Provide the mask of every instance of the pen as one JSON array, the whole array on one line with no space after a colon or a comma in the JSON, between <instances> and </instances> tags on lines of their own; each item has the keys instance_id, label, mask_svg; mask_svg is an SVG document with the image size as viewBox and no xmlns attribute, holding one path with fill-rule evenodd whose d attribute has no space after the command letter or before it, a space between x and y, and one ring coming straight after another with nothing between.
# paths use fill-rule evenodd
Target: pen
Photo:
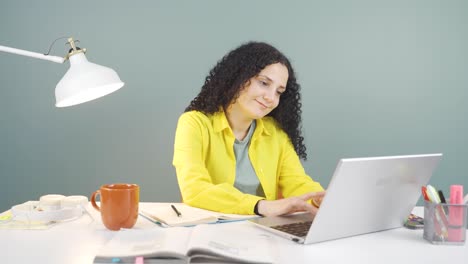
<instances>
[{"instance_id":1,"label":"pen","mask_svg":"<svg viewBox=\"0 0 468 264\"><path fill-rule=\"evenodd\" d=\"M421 189L424 200L429 201L430 201L430 200L427 194L427 190L426 186L422 186Z\"/></svg>"},{"instance_id":2,"label":"pen","mask_svg":"<svg viewBox=\"0 0 468 264\"><path fill-rule=\"evenodd\" d=\"M181 215L181 214L174 205L171 205L172 208L179 218Z\"/></svg>"},{"instance_id":3,"label":"pen","mask_svg":"<svg viewBox=\"0 0 468 264\"><path fill-rule=\"evenodd\" d=\"M439 190L438 192L441 204L445 204L447 203L444 195L442 191L443 190ZM447 214L447 210L445 206L442 207L445 214Z\"/></svg>"},{"instance_id":4,"label":"pen","mask_svg":"<svg viewBox=\"0 0 468 264\"><path fill-rule=\"evenodd\" d=\"M442 238L444 239L448 237L448 231L446 226L446 222L447 222L446 216L442 208L439 204L440 204L440 199L436 190L433 186L429 185L427 185L426 192L427 190L427 195L430 201L436 205L435 208L435 215L437 222L440 226Z\"/></svg>"},{"instance_id":5,"label":"pen","mask_svg":"<svg viewBox=\"0 0 468 264\"><path fill-rule=\"evenodd\" d=\"M441 203L445 204L446 202L446 200L444 195L442 191L443 190L439 190L438 192L440 200Z\"/></svg>"},{"instance_id":6,"label":"pen","mask_svg":"<svg viewBox=\"0 0 468 264\"><path fill-rule=\"evenodd\" d=\"M168 225L159 219L158 220L155 216L149 215L147 215L147 214L143 212L139 212L139 215L143 217L149 221L154 223L161 227L169 227Z\"/></svg>"},{"instance_id":7,"label":"pen","mask_svg":"<svg viewBox=\"0 0 468 264\"><path fill-rule=\"evenodd\" d=\"M436 190L432 185L427 185L426 191L430 201L437 204L440 204L441 202L440 198L437 191Z\"/></svg>"}]
</instances>

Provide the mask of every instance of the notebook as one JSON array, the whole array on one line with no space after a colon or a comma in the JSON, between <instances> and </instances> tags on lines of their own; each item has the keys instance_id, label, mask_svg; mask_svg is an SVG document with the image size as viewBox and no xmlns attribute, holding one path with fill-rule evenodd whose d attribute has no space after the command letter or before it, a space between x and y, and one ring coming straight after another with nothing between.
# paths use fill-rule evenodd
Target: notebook
<instances>
[{"instance_id":1,"label":"notebook","mask_svg":"<svg viewBox=\"0 0 468 264\"><path fill-rule=\"evenodd\" d=\"M163 227L190 226L201 224L216 223L220 223L245 220L248 219L257 218L257 216L249 215L226 214L189 206L189 205L181 203L140 203L139 214L145 218ZM173 206L178 210L178 215L173 208Z\"/></svg>"},{"instance_id":2,"label":"notebook","mask_svg":"<svg viewBox=\"0 0 468 264\"><path fill-rule=\"evenodd\" d=\"M421 192L421 186L427 185L443 154L432 154L376 157L341 159L338 163L319 210L314 218L308 213L303 213L273 217L266 217L248 220L258 226L298 243L309 244L402 227L406 219L419 199ZM297 226L307 226L305 232L295 235L290 232Z\"/></svg>"}]
</instances>

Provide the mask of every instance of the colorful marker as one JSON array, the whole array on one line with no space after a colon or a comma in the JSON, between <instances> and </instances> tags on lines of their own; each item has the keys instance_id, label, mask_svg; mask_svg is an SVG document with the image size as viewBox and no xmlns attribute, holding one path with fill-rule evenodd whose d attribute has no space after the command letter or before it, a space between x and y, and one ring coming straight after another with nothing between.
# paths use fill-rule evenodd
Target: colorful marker
<instances>
[{"instance_id":1,"label":"colorful marker","mask_svg":"<svg viewBox=\"0 0 468 264\"><path fill-rule=\"evenodd\" d=\"M463 236L465 232L465 228L463 225L464 211L463 204L464 206L463 199L463 185L450 185L450 199L449 216L448 241L457 242L463 241Z\"/></svg>"}]
</instances>

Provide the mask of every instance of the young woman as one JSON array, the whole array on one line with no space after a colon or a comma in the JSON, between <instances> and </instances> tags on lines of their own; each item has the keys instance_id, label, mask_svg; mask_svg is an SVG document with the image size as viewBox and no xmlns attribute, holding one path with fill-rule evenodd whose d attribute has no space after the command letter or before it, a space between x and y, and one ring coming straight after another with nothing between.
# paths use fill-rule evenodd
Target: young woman
<instances>
[{"instance_id":1,"label":"young woman","mask_svg":"<svg viewBox=\"0 0 468 264\"><path fill-rule=\"evenodd\" d=\"M255 214L269 216L286 214L298 211L308 211L315 214L324 194L322 186L310 178L305 172L299 158L306 159L306 150L300 128L301 116L300 88L289 60L279 51L267 43L249 42L231 51L218 62L206 78L201 90L179 118L175 138L173 164L175 168L183 201L189 205L219 212L239 214Z\"/></svg>"}]
</instances>

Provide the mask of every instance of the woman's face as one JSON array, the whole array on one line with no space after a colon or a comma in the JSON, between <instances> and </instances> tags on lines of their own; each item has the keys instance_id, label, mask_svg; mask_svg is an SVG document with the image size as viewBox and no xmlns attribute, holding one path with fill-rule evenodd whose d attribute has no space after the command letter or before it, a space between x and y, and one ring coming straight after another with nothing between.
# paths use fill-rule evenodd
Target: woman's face
<instances>
[{"instance_id":1,"label":"woman's face","mask_svg":"<svg viewBox=\"0 0 468 264\"><path fill-rule=\"evenodd\" d=\"M238 98L230 107L231 112L235 111L249 119L258 119L265 116L278 106L281 94L285 91L289 75L287 67L280 63L276 63L267 66L257 75L252 78L247 82L245 87L241 90Z\"/></svg>"}]
</instances>

